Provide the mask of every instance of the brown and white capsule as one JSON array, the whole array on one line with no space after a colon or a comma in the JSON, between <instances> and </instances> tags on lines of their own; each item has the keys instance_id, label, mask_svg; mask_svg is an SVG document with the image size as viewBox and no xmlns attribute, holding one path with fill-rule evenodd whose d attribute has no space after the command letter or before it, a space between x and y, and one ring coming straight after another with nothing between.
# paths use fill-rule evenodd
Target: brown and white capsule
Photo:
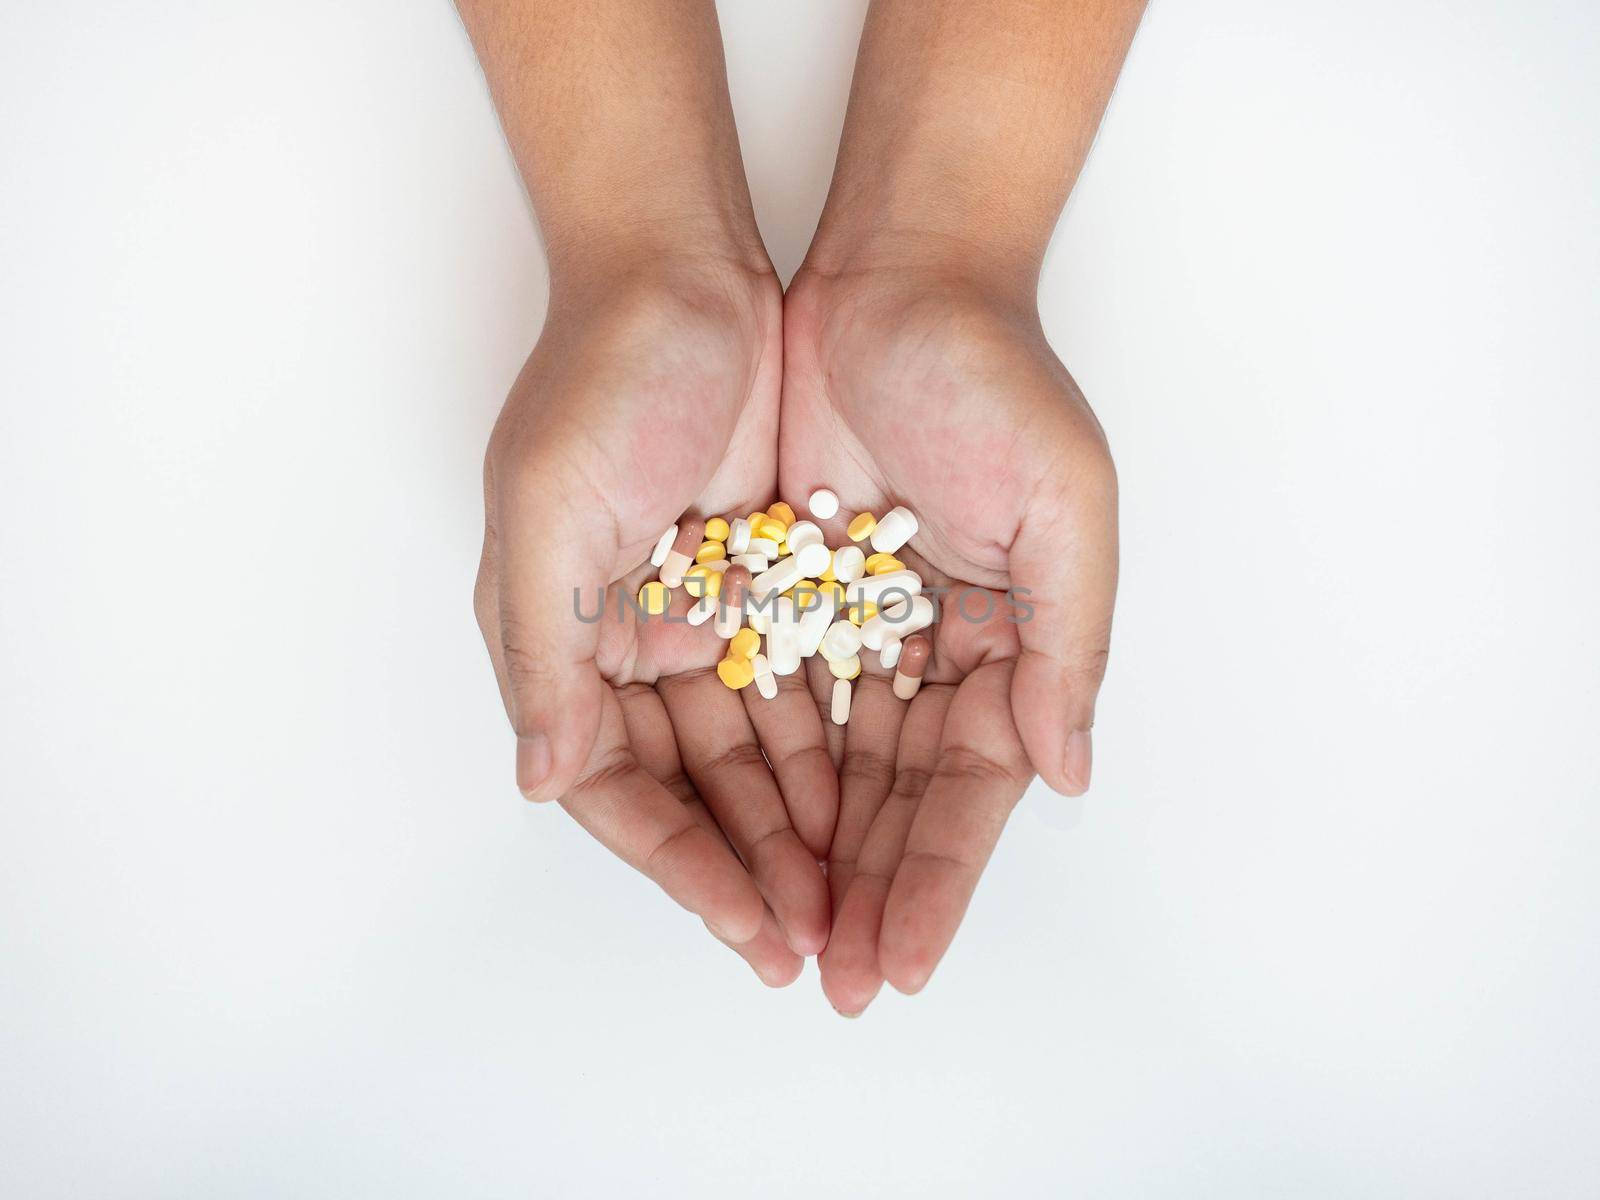
<instances>
[{"instance_id":1,"label":"brown and white capsule","mask_svg":"<svg viewBox=\"0 0 1600 1200\"><path fill-rule=\"evenodd\" d=\"M718 636L726 640L732 639L743 623L744 604L749 592L751 577L749 570L739 565L731 565L724 573L717 612L713 620L713 627Z\"/></svg>"},{"instance_id":2,"label":"brown and white capsule","mask_svg":"<svg viewBox=\"0 0 1600 1200\"><path fill-rule=\"evenodd\" d=\"M682 585L684 573L694 564L696 554L704 540L705 520L698 517L687 517L678 525L678 532L671 549L666 555L659 572L659 580L669 588L676 588Z\"/></svg>"},{"instance_id":3,"label":"brown and white capsule","mask_svg":"<svg viewBox=\"0 0 1600 1200\"><path fill-rule=\"evenodd\" d=\"M918 693L931 652L931 643L926 637L918 635L906 639L903 644L893 681L893 694L899 699L909 701Z\"/></svg>"}]
</instances>

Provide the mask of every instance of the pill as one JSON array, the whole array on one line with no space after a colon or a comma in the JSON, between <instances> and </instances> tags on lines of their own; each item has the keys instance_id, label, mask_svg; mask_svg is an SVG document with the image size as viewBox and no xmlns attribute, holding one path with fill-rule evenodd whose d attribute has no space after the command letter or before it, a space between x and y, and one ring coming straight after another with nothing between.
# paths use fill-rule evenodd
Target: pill
<instances>
[{"instance_id":1,"label":"pill","mask_svg":"<svg viewBox=\"0 0 1600 1200\"><path fill-rule=\"evenodd\" d=\"M818 652L823 639L834 620L841 597L834 592L817 589L808 596L802 591L796 596L802 612L799 622L800 650L802 657L810 657Z\"/></svg>"},{"instance_id":2,"label":"pill","mask_svg":"<svg viewBox=\"0 0 1600 1200\"><path fill-rule=\"evenodd\" d=\"M753 530L759 525L760 521L766 517L767 513L763 510L758 510L749 514L746 520Z\"/></svg>"},{"instance_id":3,"label":"pill","mask_svg":"<svg viewBox=\"0 0 1600 1200\"><path fill-rule=\"evenodd\" d=\"M769 630L767 636L767 653L770 666L776 675L792 675L799 669L801 661L798 617L794 601L780 596L774 604L769 619Z\"/></svg>"},{"instance_id":4,"label":"pill","mask_svg":"<svg viewBox=\"0 0 1600 1200\"><path fill-rule=\"evenodd\" d=\"M828 567L832 557L831 551L820 540L806 545L796 550L792 557L797 564L801 577L814 577L819 575Z\"/></svg>"},{"instance_id":5,"label":"pill","mask_svg":"<svg viewBox=\"0 0 1600 1200\"><path fill-rule=\"evenodd\" d=\"M724 545L720 541L704 540L694 556L697 563L702 563L726 559L726 553Z\"/></svg>"},{"instance_id":6,"label":"pill","mask_svg":"<svg viewBox=\"0 0 1600 1200\"><path fill-rule=\"evenodd\" d=\"M796 515L790 505L782 501L777 501L768 507L767 512L768 516L780 522L785 526L793 525Z\"/></svg>"},{"instance_id":7,"label":"pill","mask_svg":"<svg viewBox=\"0 0 1600 1200\"><path fill-rule=\"evenodd\" d=\"M901 700L911 700L920 688L931 651L931 644L925 636L911 636L905 641L892 686L894 695Z\"/></svg>"},{"instance_id":8,"label":"pill","mask_svg":"<svg viewBox=\"0 0 1600 1200\"><path fill-rule=\"evenodd\" d=\"M672 547L665 557L659 572L660 581L669 588L675 588L681 585L684 574L693 563L695 554L703 543L703 522L697 518L688 518L679 525Z\"/></svg>"},{"instance_id":9,"label":"pill","mask_svg":"<svg viewBox=\"0 0 1600 1200\"><path fill-rule=\"evenodd\" d=\"M836 581L826 581L817 585L817 589L820 594L831 597L835 612L846 604L845 586Z\"/></svg>"},{"instance_id":10,"label":"pill","mask_svg":"<svg viewBox=\"0 0 1600 1200\"><path fill-rule=\"evenodd\" d=\"M683 586L690 595L697 597L718 595L721 587L722 576L729 564L721 559L714 562L699 563L689 568L684 575Z\"/></svg>"},{"instance_id":11,"label":"pill","mask_svg":"<svg viewBox=\"0 0 1600 1200\"><path fill-rule=\"evenodd\" d=\"M750 522L744 518L737 518L730 524L725 544L731 557L743 554L748 550L751 533Z\"/></svg>"},{"instance_id":12,"label":"pill","mask_svg":"<svg viewBox=\"0 0 1600 1200\"><path fill-rule=\"evenodd\" d=\"M730 566L723 576L722 589L713 628L718 636L729 641L737 634L743 622L745 604L748 596L750 573L744 567Z\"/></svg>"},{"instance_id":13,"label":"pill","mask_svg":"<svg viewBox=\"0 0 1600 1200\"><path fill-rule=\"evenodd\" d=\"M859 626L876 616L878 611L878 605L869 601L857 601L846 606L846 615L848 620Z\"/></svg>"},{"instance_id":14,"label":"pill","mask_svg":"<svg viewBox=\"0 0 1600 1200\"><path fill-rule=\"evenodd\" d=\"M729 657L738 657L753 658L760 649L760 636L747 627L739 630L729 642L727 652Z\"/></svg>"},{"instance_id":15,"label":"pill","mask_svg":"<svg viewBox=\"0 0 1600 1200\"><path fill-rule=\"evenodd\" d=\"M833 554L832 569L835 579L842 583L848 584L862 577L865 573L865 553L857 546L851 545L837 549Z\"/></svg>"},{"instance_id":16,"label":"pill","mask_svg":"<svg viewBox=\"0 0 1600 1200\"><path fill-rule=\"evenodd\" d=\"M755 527L761 538L770 540L775 544L784 538L788 524L769 515L758 522Z\"/></svg>"},{"instance_id":17,"label":"pill","mask_svg":"<svg viewBox=\"0 0 1600 1200\"><path fill-rule=\"evenodd\" d=\"M851 582L846 586L847 599L852 604L864 600L880 605L886 601L893 603L921 592L921 579L914 571L902 570L880 575L868 576Z\"/></svg>"},{"instance_id":18,"label":"pill","mask_svg":"<svg viewBox=\"0 0 1600 1200\"><path fill-rule=\"evenodd\" d=\"M709 594L700 597L690 609L687 615L688 623L692 626L698 626L713 618L716 614L719 602L718 596Z\"/></svg>"},{"instance_id":19,"label":"pill","mask_svg":"<svg viewBox=\"0 0 1600 1200\"><path fill-rule=\"evenodd\" d=\"M863 641L861 631L848 620L839 620L829 626L821 640L819 648L824 657L831 662L849 658L856 655L862 647Z\"/></svg>"},{"instance_id":20,"label":"pill","mask_svg":"<svg viewBox=\"0 0 1600 1200\"><path fill-rule=\"evenodd\" d=\"M706 539L720 542L726 540L730 532L730 526L728 521L721 517L714 516L707 520L704 535Z\"/></svg>"},{"instance_id":21,"label":"pill","mask_svg":"<svg viewBox=\"0 0 1600 1200\"><path fill-rule=\"evenodd\" d=\"M871 533L871 544L874 550L891 554L903 547L919 531L916 517L906 507L895 507L881 519Z\"/></svg>"},{"instance_id":22,"label":"pill","mask_svg":"<svg viewBox=\"0 0 1600 1200\"><path fill-rule=\"evenodd\" d=\"M741 656L725 658L717 664L717 673L722 682L731 689L738 690L750 684L754 678L754 669L750 660Z\"/></svg>"},{"instance_id":23,"label":"pill","mask_svg":"<svg viewBox=\"0 0 1600 1200\"><path fill-rule=\"evenodd\" d=\"M847 528L847 533L851 541L859 542L870 536L873 532L877 522L873 514L869 512L862 512L852 519Z\"/></svg>"},{"instance_id":24,"label":"pill","mask_svg":"<svg viewBox=\"0 0 1600 1200\"><path fill-rule=\"evenodd\" d=\"M778 687L774 673L766 656L758 653L752 660L752 664L755 684L760 695L765 699L770 700L776 698L778 691Z\"/></svg>"},{"instance_id":25,"label":"pill","mask_svg":"<svg viewBox=\"0 0 1600 1200\"><path fill-rule=\"evenodd\" d=\"M823 532L815 523L808 521L799 521L790 526L786 532L785 541L790 552L797 553L806 546L814 543L821 544L824 540Z\"/></svg>"},{"instance_id":26,"label":"pill","mask_svg":"<svg viewBox=\"0 0 1600 1200\"><path fill-rule=\"evenodd\" d=\"M778 558L778 540L756 536L752 536L747 543L746 553L760 554L770 559Z\"/></svg>"},{"instance_id":27,"label":"pill","mask_svg":"<svg viewBox=\"0 0 1600 1200\"><path fill-rule=\"evenodd\" d=\"M745 567L753 576L766 570L770 565L770 561L765 555L745 553L736 555L730 560L731 564Z\"/></svg>"},{"instance_id":28,"label":"pill","mask_svg":"<svg viewBox=\"0 0 1600 1200\"><path fill-rule=\"evenodd\" d=\"M805 574L798 556L789 556L776 562L766 571L754 577L751 587L751 594L758 599L787 591L800 581Z\"/></svg>"},{"instance_id":29,"label":"pill","mask_svg":"<svg viewBox=\"0 0 1600 1200\"><path fill-rule=\"evenodd\" d=\"M671 600L670 592L666 585L657 579L644 584L638 594L638 606L647 616L659 616L666 612Z\"/></svg>"},{"instance_id":30,"label":"pill","mask_svg":"<svg viewBox=\"0 0 1600 1200\"><path fill-rule=\"evenodd\" d=\"M900 638L893 635L885 636L880 656L880 662L882 667L887 670L895 667L900 658L902 643Z\"/></svg>"},{"instance_id":31,"label":"pill","mask_svg":"<svg viewBox=\"0 0 1600 1200\"><path fill-rule=\"evenodd\" d=\"M929 596L917 595L906 599L886 609L863 623L860 630L862 643L867 649L880 649L888 636L896 636L903 640L931 625L934 618L934 606Z\"/></svg>"},{"instance_id":32,"label":"pill","mask_svg":"<svg viewBox=\"0 0 1600 1200\"><path fill-rule=\"evenodd\" d=\"M858 677L861 671L861 662L858 655L852 655L846 658L837 660L829 660L829 670L837 679L850 680Z\"/></svg>"},{"instance_id":33,"label":"pill","mask_svg":"<svg viewBox=\"0 0 1600 1200\"><path fill-rule=\"evenodd\" d=\"M678 532L678 525L673 523L661 536L656 543L650 555L650 565L659 568L663 564L668 553L672 548Z\"/></svg>"},{"instance_id":34,"label":"pill","mask_svg":"<svg viewBox=\"0 0 1600 1200\"><path fill-rule=\"evenodd\" d=\"M904 564L893 555L880 552L867 556L864 563L864 574L869 575L884 574L891 570L901 570L906 569Z\"/></svg>"},{"instance_id":35,"label":"pill","mask_svg":"<svg viewBox=\"0 0 1600 1200\"><path fill-rule=\"evenodd\" d=\"M836 515L839 509L839 502L837 496L830 490L826 488L819 488L811 493L808 500L808 508L811 514L818 519L825 520L829 519Z\"/></svg>"},{"instance_id":36,"label":"pill","mask_svg":"<svg viewBox=\"0 0 1600 1200\"><path fill-rule=\"evenodd\" d=\"M833 686L830 715L833 723L843 727L848 721L851 705L852 684L847 680L838 678Z\"/></svg>"}]
</instances>

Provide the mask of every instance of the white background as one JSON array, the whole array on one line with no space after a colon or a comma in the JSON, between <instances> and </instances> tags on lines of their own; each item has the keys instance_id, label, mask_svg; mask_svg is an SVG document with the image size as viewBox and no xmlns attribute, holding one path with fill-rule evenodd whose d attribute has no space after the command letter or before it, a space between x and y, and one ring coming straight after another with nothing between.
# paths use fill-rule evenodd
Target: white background
<instances>
[{"instance_id":1,"label":"white background","mask_svg":"<svg viewBox=\"0 0 1600 1200\"><path fill-rule=\"evenodd\" d=\"M479 454L500 399L541 325L545 283L537 237L464 35L446 2L89 3L8 5L0 66L0 1192L10 1196L1594 1196L1600 1188L1600 480L1600 85L1600 9L1592 2L1159 2L1149 15L1050 259L1041 294L1048 330L1106 424L1122 472L1125 569L1091 797L1074 804L1036 788L1018 809L947 962L921 997L884 996L858 1023L836 1018L808 973L778 994L554 809L525 806L512 787L511 746L468 603L480 532ZM803 255L830 173L862 9L860 0L725 2L731 83L761 225L785 277Z\"/></svg>"}]
</instances>

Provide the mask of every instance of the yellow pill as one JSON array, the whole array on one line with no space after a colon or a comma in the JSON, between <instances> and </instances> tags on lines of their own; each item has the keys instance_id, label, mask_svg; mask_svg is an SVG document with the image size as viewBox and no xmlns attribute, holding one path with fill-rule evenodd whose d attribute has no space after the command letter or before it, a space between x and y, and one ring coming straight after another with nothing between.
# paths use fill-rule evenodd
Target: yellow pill
<instances>
[{"instance_id":1,"label":"yellow pill","mask_svg":"<svg viewBox=\"0 0 1600 1200\"><path fill-rule=\"evenodd\" d=\"M869 568L871 574L876 575L886 574L891 572L905 570L905 564L891 555L883 555L883 561L874 566Z\"/></svg>"},{"instance_id":2,"label":"yellow pill","mask_svg":"<svg viewBox=\"0 0 1600 1200\"><path fill-rule=\"evenodd\" d=\"M863 601L848 607L847 612L848 619L859 627L878 613L878 605L870 601Z\"/></svg>"},{"instance_id":3,"label":"yellow pill","mask_svg":"<svg viewBox=\"0 0 1600 1200\"><path fill-rule=\"evenodd\" d=\"M747 518L747 522L750 526L752 531L752 536L759 536L757 532L760 522L766 518L767 514L764 511L758 510L751 513Z\"/></svg>"},{"instance_id":4,"label":"yellow pill","mask_svg":"<svg viewBox=\"0 0 1600 1200\"><path fill-rule=\"evenodd\" d=\"M846 600L846 588L836 580L829 580L818 586L818 590L825 597L832 595L836 607L844 607Z\"/></svg>"},{"instance_id":5,"label":"yellow pill","mask_svg":"<svg viewBox=\"0 0 1600 1200\"><path fill-rule=\"evenodd\" d=\"M847 533L852 542L861 542L870 536L876 527L876 517L871 512L862 512L852 519L847 528Z\"/></svg>"},{"instance_id":6,"label":"yellow pill","mask_svg":"<svg viewBox=\"0 0 1600 1200\"><path fill-rule=\"evenodd\" d=\"M864 572L869 575L878 573L879 564L895 560L893 555L885 552L876 552L866 557L864 564Z\"/></svg>"},{"instance_id":7,"label":"yellow pill","mask_svg":"<svg viewBox=\"0 0 1600 1200\"><path fill-rule=\"evenodd\" d=\"M738 658L753 659L760 649L760 636L752 628L746 627L740 629L728 643L728 658Z\"/></svg>"},{"instance_id":8,"label":"yellow pill","mask_svg":"<svg viewBox=\"0 0 1600 1200\"><path fill-rule=\"evenodd\" d=\"M707 520L705 528L705 538L712 541L725 542L729 535L730 529L728 521L721 517L712 517Z\"/></svg>"},{"instance_id":9,"label":"yellow pill","mask_svg":"<svg viewBox=\"0 0 1600 1200\"><path fill-rule=\"evenodd\" d=\"M722 572L714 570L707 564L697 564L684 573L684 586L689 595L698 598L708 595L714 597L719 596L722 582Z\"/></svg>"},{"instance_id":10,"label":"yellow pill","mask_svg":"<svg viewBox=\"0 0 1600 1200\"><path fill-rule=\"evenodd\" d=\"M760 518L760 524L756 528L757 536L768 538L775 542L780 542L784 539L787 528L787 524L769 515L765 515Z\"/></svg>"},{"instance_id":11,"label":"yellow pill","mask_svg":"<svg viewBox=\"0 0 1600 1200\"><path fill-rule=\"evenodd\" d=\"M830 555L829 562L827 566L824 570L818 577L821 582L833 582L836 578L834 571L832 555Z\"/></svg>"},{"instance_id":12,"label":"yellow pill","mask_svg":"<svg viewBox=\"0 0 1600 1200\"><path fill-rule=\"evenodd\" d=\"M791 590L791 595L795 602L799 612L803 614L816 608L820 605L822 592L820 586L809 580L803 580Z\"/></svg>"},{"instance_id":13,"label":"yellow pill","mask_svg":"<svg viewBox=\"0 0 1600 1200\"><path fill-rule=\"evenodd\" d=\"M720 541L706 540L701 545L695 555L695 562L700 563L706 563L718 561L726 558L725 547Z\"/></svg>"},{"instance_id":14,"label":"yellow pill","mask_svg":"<svg viewBox=\"0 0 1600 1200\"><path fill-rule=\"evenodd\" d=\"M780 501L769 506L768 515L781 522L787 527L795 522L796 516L792 508L787 503Z\"/></svg>"},{"instance_id":15,"label":"yellow pill","mask_svg":"<svg viewBox=\"0 0 1600 1200\"><path fill-rule=\"evenodd\" d=\"M829 661L830 672L837 678L851 681L860 675L862 666L859 655L852 655L846 659L834 660Z\"/></svg>"},{"instance_id":16,"label":"yellow pill","mask_svg":"<svg viewBox=\"0 0 1600 1200\"><path fill-rule=\"evenodd\" d=\"M737 690L747 686L754 680L754 667L751 659L743 657L728 657L718 663L717 672L720 679L730 689Z\"/></svg>"},{"instance_id":17,"label":"yellow pill","mask_svg":"<svg viewBox=\"0 0 1600 1200\"><path fill-rule=\"evenodd\" d=\"M665 584L658 580L646 582L641 588L638 595L639 606L647 615L658 616L664 614L669 607L671 598L670 591Z\"/></svg>"}]
</instances>

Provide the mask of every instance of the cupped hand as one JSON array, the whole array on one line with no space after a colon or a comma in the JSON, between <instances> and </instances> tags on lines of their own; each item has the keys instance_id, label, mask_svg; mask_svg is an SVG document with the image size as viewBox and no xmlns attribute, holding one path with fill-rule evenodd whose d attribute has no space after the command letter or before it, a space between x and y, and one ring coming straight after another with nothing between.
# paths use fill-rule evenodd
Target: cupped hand
<instances>
[{"instance_id":1,"label":"cupped hand","mask_svg":"<svg viewBox=\"0 0 1600 1200\"><path fill-rule=\"evenodd\" d=\"M828 729L840 774L840 815L828 860L834 927L821 960L823 989L840 1012L859 1013L887 980L904 993L922 988L948 946L1012 808L1036 771L1056 791L1079 795L1089 784L1094 703L1106 662L1117 571L1116 483L1103 432L1072 379L1050 349L1031 304L1011 303L963 278L904 270L854 277L799 276L785 302L785 354L779 472L784 495L804 495L822 483L836 490L848 515L904 504L919 518L919 532L898 556L944 593L925 684L910 705L894 699L874 653L856 687L848 726ZM823 671L814 679L819 704L830 682Z\"/></svg>"},{"instance_id":2,"label":"cupped hand","mask_svg":"<svg viewBox=\"0 0 1600 1200\"><path fill-rule=\"evenodd\" d=\"M726 646L707 625L692 627L682 621L691 599L680 589L667 618L642 619L624 603L652 573L646 560L659 535L685 513L734 515L760 509L773 494L781 351L781 300L776 280L717 264L670 265L618 278L601 275L553 287L546 327L509 396L490 441L485 470L486 533L474 603L517 742L516 781L530 800L557 799L597 839L651 878L743 955L767 983L789 983L827 938L830 905L820 868L834 825L837 789L816 713L801 683L792 680L776 701L750 703L721 684L713 671Z\"/></svg>"}]
</instances>

